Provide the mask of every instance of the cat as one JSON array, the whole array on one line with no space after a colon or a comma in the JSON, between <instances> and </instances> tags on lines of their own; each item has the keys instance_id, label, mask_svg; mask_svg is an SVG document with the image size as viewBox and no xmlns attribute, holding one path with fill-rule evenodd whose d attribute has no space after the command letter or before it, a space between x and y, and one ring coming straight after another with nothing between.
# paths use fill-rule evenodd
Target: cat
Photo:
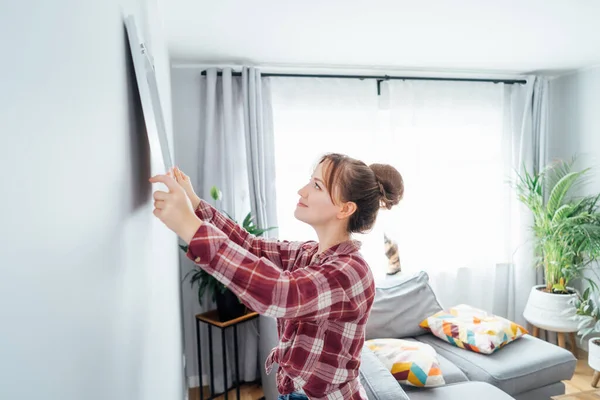
<instances>
[{"instance_id":1,"label":"cat","mask_svg":"<svg viewBox=\"0 0 600 400\"><path fill-rule=\"evenodd\" d=\"M386 274L389 275L393 275L401 271L401 263L400 263L398 247L397 243L391 240L388 236L384 234L384 242L385 254L388 259L388 266Z\"/></svg>"}]
</instances>

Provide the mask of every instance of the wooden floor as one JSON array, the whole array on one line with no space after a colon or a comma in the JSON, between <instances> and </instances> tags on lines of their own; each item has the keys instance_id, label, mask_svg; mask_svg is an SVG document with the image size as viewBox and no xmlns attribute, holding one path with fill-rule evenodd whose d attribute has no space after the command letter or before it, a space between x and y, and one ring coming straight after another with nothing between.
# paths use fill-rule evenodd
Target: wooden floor
<instances>
[{"instance_id":1,"label":"wooden floor","mask_svg":"<svg viewBox=\"0 0 600 400\"><path fill-rule=\"evenodd\" d=\"M594 389L591 385L592 378L594 371L589 366L587 362L587 354L583 350L579 350L579 358L573 378L568 381L564 381L565 384L566 394L570 394ZM240 390L240 400L258 400L264 396L262 388L259 384L244 384ZM198 388L192 388L189 392L189 400L199 400L200 398ZM229 399L236 399L236 393L234 389L229 392ZM209 397L208 389L209 388L205 387L205 398ZM217 400L224 400L224 396L219 396Z\"/></svg>"},{"instance_id":2,"label":"wooden floor","mask_svg":"<svg viewBox=\"0 0 600 400\"><path fill-rule=\"evenodd\" d=\"M259 400L264 396L262 388L259 384L243 384L240 389L240 400ZM197 387L189 390L189 400L200 400L200 395L199 388ZM234 389L229 391L228 396L228 400L237 400L236 394L236 390ZM208 398L210 394L206 385L204 388L204 399ZM223 395L215 398L219 400L225 400Z\"/></svg>"},{"instance_id":3,"label":"wooden floor","mask_svg":"<svg viewBox=\"0 0 600 400\"><path fill-rule=\"evenodd\" d=\"M564 381L565 384L566 394L570 394L579 392L592 390L594 389L591 385L592 378L594 371L587 363L587 353L582 350L578 350L578 360L574 376L570 381Z\"/></svg>"}]
</instances>

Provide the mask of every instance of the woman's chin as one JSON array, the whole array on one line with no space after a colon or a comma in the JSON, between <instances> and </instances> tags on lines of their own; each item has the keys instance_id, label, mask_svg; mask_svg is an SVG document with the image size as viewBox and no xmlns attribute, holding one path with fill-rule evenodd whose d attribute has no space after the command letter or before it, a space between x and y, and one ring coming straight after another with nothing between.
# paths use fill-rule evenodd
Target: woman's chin
<instances>
[{"instance_id":1,"label":"woman's chin","mask_svg":"<svg viewBox=\"0 0 600 400\"><path fill-rule=\"evenodd\" d=\"M305 218L303 218L302 213L303 215L301 208L299 207L298 206L294 212L294 217L298 220L302 222L306 222Z\"/></svg>"}]
</instances>

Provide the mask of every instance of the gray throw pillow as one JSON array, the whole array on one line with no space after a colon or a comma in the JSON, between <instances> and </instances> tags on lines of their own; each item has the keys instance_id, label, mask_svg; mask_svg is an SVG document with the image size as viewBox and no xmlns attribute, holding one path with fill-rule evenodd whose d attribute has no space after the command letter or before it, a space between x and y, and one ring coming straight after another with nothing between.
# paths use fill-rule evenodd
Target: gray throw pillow
<instances>
[{"instance_id":1,"label":"gray throw pillow","mask_svg":"<svg viewBox=\"0 0 600 400\"><path fill-rule=\"evenodd\" d=\"M428 283L428 275L422 271L416 274L407 276L402 274L389 277L384 281L377 284L374 303L366 327L366 339L385 338L401 338L418 336L428 332L422 328L418 324L428 317L443 309Z\"/></svg>"}]
</instances>

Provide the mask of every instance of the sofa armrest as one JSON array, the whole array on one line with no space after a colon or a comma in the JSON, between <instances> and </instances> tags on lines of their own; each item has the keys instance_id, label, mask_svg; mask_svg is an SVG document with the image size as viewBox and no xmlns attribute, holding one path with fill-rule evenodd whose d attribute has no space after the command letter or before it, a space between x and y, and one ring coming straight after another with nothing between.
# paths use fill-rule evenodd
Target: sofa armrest
<instances>
[{"instance_id":1,"label":"sofa armrest","mask_svg":"<svg viewBox=\"0 0 600 400\"><path fill-rule=\"evenodd\" d=\"M361 364L359 374L361 383L366 391L369 400L410 400L398 382L377 357L368 347L363 346L361 357Z\"/></svg>"}]
</instances>

